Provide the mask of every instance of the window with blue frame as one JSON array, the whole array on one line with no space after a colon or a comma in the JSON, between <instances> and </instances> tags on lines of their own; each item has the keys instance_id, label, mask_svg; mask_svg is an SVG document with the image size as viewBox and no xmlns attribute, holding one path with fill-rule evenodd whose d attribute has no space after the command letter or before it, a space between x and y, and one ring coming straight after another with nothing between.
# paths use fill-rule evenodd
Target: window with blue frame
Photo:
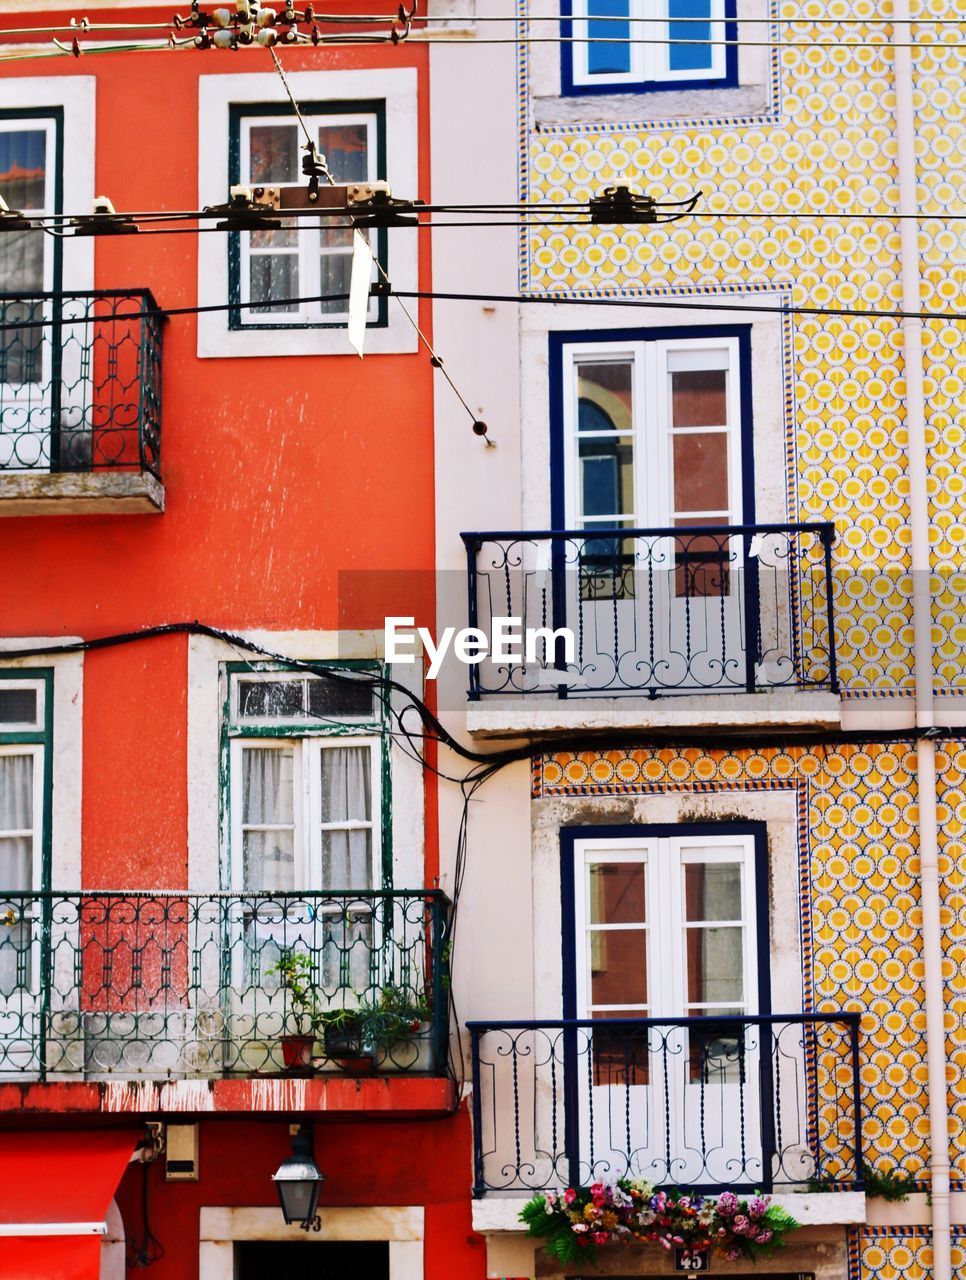
<instances>
[{"instance_id":1,"label":"window with blue frame","mask_svg":"<svg viewBox=\"0 0 966 1280\"><path fill-rule=\"evenodd\" d=\"M726 42L736 39L736 0L562 0L562 88L564 93L594 93L729 86L737 84L737 50Z\"/></svg>"}]
</instances>

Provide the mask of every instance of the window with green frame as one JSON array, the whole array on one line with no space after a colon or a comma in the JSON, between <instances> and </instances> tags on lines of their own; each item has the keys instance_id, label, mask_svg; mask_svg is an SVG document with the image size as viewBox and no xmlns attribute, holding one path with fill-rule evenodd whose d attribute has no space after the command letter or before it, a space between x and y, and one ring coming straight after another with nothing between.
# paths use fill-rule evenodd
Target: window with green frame
<instances>
[{"instance_id":1,"label":"window with green frame","mask_svg":"<svg viewBox=\"0 0 966 1280\"><path fill-rule=\"evenodd\" d=\"M223 770L226 784L223 809L224 827L228 834L227 882L232 890L245 893L338 892L380 889L391 882L391 843L389 761L383 697L364 676L380 672L374 664L326 664L334 673L357 678L338 680L291 670L271 663L229 664L224 667Z\"/></svg>"},{"instance_id":2,"label":"window with green frame","mask_svg":"<svg viewBox=\"0 0 966 1280\"><path fill-rule=\"evenodd\" d=\"M35 932L39 925L39 900L30 896L49 886L52 777L53 674L51 670L0 670L0 1000L26 988L32 990Z\"/></svg>"},{"instance_id":3,"label":"window with green frame","mask_svg":"<svg viewBox=\"0 0 966 1280\"><path fill-rule=\"evenodd\" d=\"M232 233L229 237L229 301L239 305L230 312L231 328L340 327L346 325L352 254L352 228L347 218L308 218L287 219L279 229ZM300 166L306 137L290 109L278 104L234 106L230 109L229 182L255 186L305 186ZM302 116L336 183L370 182L385 176L385 103L379 100L345 103L308 103L302 107ZM373 326L386 324L386 298L372 298L367 322ZM388 270L385 229L365 234L376 237L372 246L384 268Z\"/></svg>"}]
</instances>

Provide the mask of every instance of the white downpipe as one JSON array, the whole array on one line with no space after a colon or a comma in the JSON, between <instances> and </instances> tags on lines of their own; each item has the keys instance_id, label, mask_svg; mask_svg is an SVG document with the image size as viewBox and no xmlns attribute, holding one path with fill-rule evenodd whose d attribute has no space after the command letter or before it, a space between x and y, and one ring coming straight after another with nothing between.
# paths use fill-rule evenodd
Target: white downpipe
<instances>
[{"instance_id":1,"label":"white downpipe","mask_svg":"<svg viewBox=\"0 0 966 1280\"><path fill-rule=\"evenodd\" d=\"M944 996L937 823L936 751L933 739L922 734L934 727L933 668L925 402L923 378L922 320L906 317L902 322L909 466L909 495L913 605L919 819L920 876L923 944L932 1217L933 1280L952 1280L950 1180ZM905 312L921 310L917 209L917 187L914 122L910 0L895 0L893 30L895 71L897 158L899 196L902 305Z\"/></svg>"}]
</instances>

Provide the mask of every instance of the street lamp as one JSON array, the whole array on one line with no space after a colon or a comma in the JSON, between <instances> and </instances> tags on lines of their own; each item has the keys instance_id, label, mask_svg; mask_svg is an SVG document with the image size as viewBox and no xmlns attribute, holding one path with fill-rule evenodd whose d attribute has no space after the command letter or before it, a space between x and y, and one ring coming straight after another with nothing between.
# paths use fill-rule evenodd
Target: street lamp
<instances>
[{"instance_id":1,"label":"street lamp","mask_svg":"<svg viewBox=\"0 0 966 1280\"><path fill-rule=\"evenodd\" d=\"M302 1123L292 1140L292 1153L284 1159L273 1177L286 1224L298 1224L308 1231L315 1224L319 1198L325 1178L314 1161L311 1124Z\"/></svg>"}]
</instances>

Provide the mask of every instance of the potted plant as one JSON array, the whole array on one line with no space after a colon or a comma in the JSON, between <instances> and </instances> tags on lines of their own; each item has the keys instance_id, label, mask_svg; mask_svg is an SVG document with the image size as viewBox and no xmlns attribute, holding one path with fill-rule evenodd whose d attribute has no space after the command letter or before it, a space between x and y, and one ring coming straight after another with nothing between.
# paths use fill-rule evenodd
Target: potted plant
<instances>
[{"instance_id":1,"label":"potted plant","mask_svg":"<svg viewBox=\"0 0 966 1280\"><path fill-rule=\"evenodd\" d=\"M366 1059L371 1065L379 1055L387 1056L400 1044L411 1043L421 1032L430 1015L429 1003L422 993L411 994L405 989L388 983L374 999L356 994L357 1005L320 1012L316 1024L321 1028L326 1058L357 1065Z\"/></svg>"},{"instance_id":2,"label":"potted plant","mask_svg":"<svg viewBox=\"0 0 966 1280\"><path fill-rule=\"evenodd\" d=\"M411 992L405 988L387 984L380 992L377 1000L369 1003L365 1009L367 1036L375 1049L389 1052L398 1045L410 1043L422 1033L425 1024L432 1016L427 996L422 992Z\"/></svg>"},{"instance_id":3,"label":"potted plant","mask_svg":"<svg viewBox=\"0 0 966 1280\"><path fill-rule=\"evenodd\" d=\"M291 1013L291 1030L287 1014L281 1037L283 1064L287 1070L310 1068L318 1023L314 982L314 967L311 955L287 947L266 971L266 976L278 976L279 988L287 994L288 1009Z\"/></svg>"},{"instance_id":4,"label":"potted plant","mask_svg":"<svg viewBox=\"0 0 966 1280\"><path fill-rule=\"evenodd\" d=\"M371 1057L372 1051L366 1040L365 1014L361 1006L353 1008L343 1007L322 1012L318 1016L317 1023L321 1030L326 1057L340 1061L356 1060Z\"/></svg>"}]
</instances>

